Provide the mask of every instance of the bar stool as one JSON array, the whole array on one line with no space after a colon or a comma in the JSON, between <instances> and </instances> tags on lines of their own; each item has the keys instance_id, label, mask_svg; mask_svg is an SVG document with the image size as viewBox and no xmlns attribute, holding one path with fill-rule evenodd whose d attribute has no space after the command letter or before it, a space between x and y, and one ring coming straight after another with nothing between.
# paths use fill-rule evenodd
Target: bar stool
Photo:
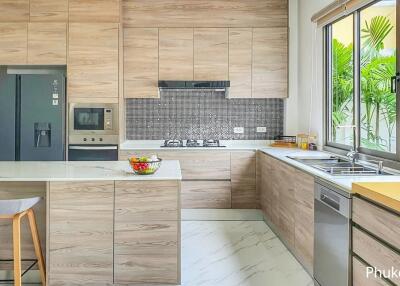
<instances>
[{"instance_id":1,"label":"bar stool","mask_svg":"<svg viewBox=\"0 0 400 286\"><path fill-rule=\"evenodd\" d=\"M13 261L14 265L14 280L8 280L9 282L14 281L14 286L21 286L22 276L33 267L36 263L38 264L42 285L46 285L46 279L45 266L38 233L34 212L32 207L38 203L41 199L40 197L34 197L32 198L9 200L0 200L0 219L12 219L13 237L13 259L1 260L2 261ZM35 252L37 259L21 259L21 220L26 214L28 218ZM21 271L21 261L30 261L34 263L26 269L22 274Z\"/></svg>"}]
</instances>

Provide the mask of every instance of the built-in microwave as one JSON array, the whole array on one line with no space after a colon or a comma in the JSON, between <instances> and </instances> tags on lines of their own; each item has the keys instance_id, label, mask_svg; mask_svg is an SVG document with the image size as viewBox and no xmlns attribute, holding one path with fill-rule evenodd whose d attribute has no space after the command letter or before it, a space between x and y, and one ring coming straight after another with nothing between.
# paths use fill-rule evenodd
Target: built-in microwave
<instances>
[{"instance_id":1,"label":"built-in microwave","mask_svg":"<svg viewBox=\"0 0 400 286\"><path fill-rule=\"evenodd\" d=\"M69 144L118 144L118 132L119 128L118 121L118 104L106 103L70 103L69 108Z\"/></svg>"}]
</instances>

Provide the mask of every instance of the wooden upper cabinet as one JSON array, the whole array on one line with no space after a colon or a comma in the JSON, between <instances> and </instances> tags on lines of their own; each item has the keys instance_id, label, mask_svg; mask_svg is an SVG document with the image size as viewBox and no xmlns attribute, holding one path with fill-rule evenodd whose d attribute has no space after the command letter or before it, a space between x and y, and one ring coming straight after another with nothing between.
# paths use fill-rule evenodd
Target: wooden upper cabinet
<instances>
[{"instance_id":1,"label":"wooden upper cabinet","mask_svg":"<svg viewBox=\"0 0 400 286\"><path fill-rule=\"evenodd\" d=\"M220 28L199 28L194 30L194 80L215 80L219 81L224 80L228 80L229 75L228 74L228 29Z\"/></svg>"},{"instance_id":2,"label":"wooden upper cabinet","mask_svg":"<svg viewBox=\"0 0 400 286\"><path fill-rule=\"evenodd\" d=\"M0 3L0 22L28 22L29 20L29 0L1 0Z\"/></svg>"},{"instance_id":3,"label":"wooden upper cabinet","mask_svg":"<svg viewBox=\"0 0 400 286\"><path fill-rule=\"evenodd\" d=\"M119 25L111 23L78 23L71 23L69 27L68 72L68 87L69 97L108 98L118 98L118 68L119 64L118 60L119 48Z\"/></svg>"},{"instance_id":4,"label":"wooden upper cabinet","mask_svg":"<svg viewBox=\"0 0 400 286\"><path fill-rule=\"evenodd\" d=\"M217 27L223 28L228 27L280 27L287 26L288 18L288 0L185 0L130 0L122 2L124 12L123 19L124 24L130 27Z\"/></svg>"},{"instance_id":5,"label":"wooden upper cabinet","mask_svg":"<svg viewBox=\"0 0 400 286\"><path fill-rule=\"evenodd\" d=\"M28 64L65 65L66 63L66 53L67 45L66 43L67 31L65 23L53 23L49 25L48 23L28 23Z\"/></svg>"},{"instance_id":6,"label":"wooden upper cabinet","mask_svg":"<svg viewBox=\"0 0 400 286\"><path fill-rule=\"evenodd\" d=\"M231 87L229 93L229 98L252 98L252 41L253 33L252 28L233 28L229 30L229 79L231 83Z\"/></svg>"},{"instance_id":7,"label":"wooden upper cabinet","mask_svg":"<svg viewBox=\"0 0 400 286\"><path fill-rule=\"evenodd\" d=\"M30 22L68 22L68 0L30 0Z\"/></svg>"},{"instance_id":8,"label":"wooden upper cabinet","mask_svg":"<svg viewBox=\"0 0 400 286\"><path fill-rule=\"evenodd\" d=\"M27 23L0 23L0 65L17 64L26 64L27 60Z\"/></svg>"},{"instance_id":9,"label":"wooden upper cabinet","mask_svg":"<svg viewBox=\"0 0 400 286\"><path fill-rule=\"evenodd\" d=\"M193 80L193 28L163 28L159 30L159 80Z\"/></svg>"},{"instance_id":10,"label":"wooden upper cabinet","mask_svg":"<svg viewBox=\"0 0 400 286\"><path fill-rule=\"evenodd\" d=\"M159 59L158 55L159 51L158 47L159 45L158 28L124 28L124 98L153 98L158 97L158 65Z\"/></svg>"},{"instance_id":11,"label":"wooden upper cabinet","mask_svg":"<svg viewBox=\"0 0 400 286\"><path fill-rule=\"evenodd\" d=\"M288 94L288 32L287 28L253 28L253 43L252 92L252 96L255 98L287 98Z\"/></svg>"},{"instance_id":12,"label":"wooden upper cabinet","mask_svg":"<svg viewBox=\"0 0 400 286\"><path fill-rule=\"evenodd\" d=\"M69 22L79 22L84 23L89 22L93 22L100 23L98 22L120 23L120 0L69 0Z\"/></svg>"}]
</instances>

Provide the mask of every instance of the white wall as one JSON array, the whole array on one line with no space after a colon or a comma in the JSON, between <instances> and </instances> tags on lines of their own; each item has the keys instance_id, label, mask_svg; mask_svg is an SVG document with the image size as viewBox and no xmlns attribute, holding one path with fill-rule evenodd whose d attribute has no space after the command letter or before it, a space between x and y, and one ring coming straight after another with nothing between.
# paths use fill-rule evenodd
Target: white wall
<instances>
[{"instance_id":1,"label":"white wall","mask_svg":"<svg viewBox=\"0 0 400 286\"><path fill-rule=\"evenodd\" d=\"M290 97L286 104L286 120L285 131L291 133L296 130L299 133L318 133L318 144L323 144L323 122L322 59L322 28L318 29L315 24L311 22L311 16L316 12L332 2L332 0L289 0L289 24L291 32L289 47L289 79ZM298 111L294 111L296 105Z\"/></svg>"}]
</instances>

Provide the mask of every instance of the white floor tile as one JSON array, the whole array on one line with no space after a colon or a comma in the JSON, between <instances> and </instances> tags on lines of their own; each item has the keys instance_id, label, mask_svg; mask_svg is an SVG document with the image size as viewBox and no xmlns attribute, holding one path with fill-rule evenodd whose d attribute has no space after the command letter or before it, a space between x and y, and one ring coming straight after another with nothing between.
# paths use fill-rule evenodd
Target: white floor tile
<instances>
[{"instance_id":1,"label":"white floor tile","mask_svg":"<svg viewBox=\"0 0 400 286\"><path fill-rule=\"evenodd\" d=\"M312 279L282 243L263 221L182 221L182 285L187 286L278 286L303 286L313 285Z\"/></svg>"}]
</instances>

